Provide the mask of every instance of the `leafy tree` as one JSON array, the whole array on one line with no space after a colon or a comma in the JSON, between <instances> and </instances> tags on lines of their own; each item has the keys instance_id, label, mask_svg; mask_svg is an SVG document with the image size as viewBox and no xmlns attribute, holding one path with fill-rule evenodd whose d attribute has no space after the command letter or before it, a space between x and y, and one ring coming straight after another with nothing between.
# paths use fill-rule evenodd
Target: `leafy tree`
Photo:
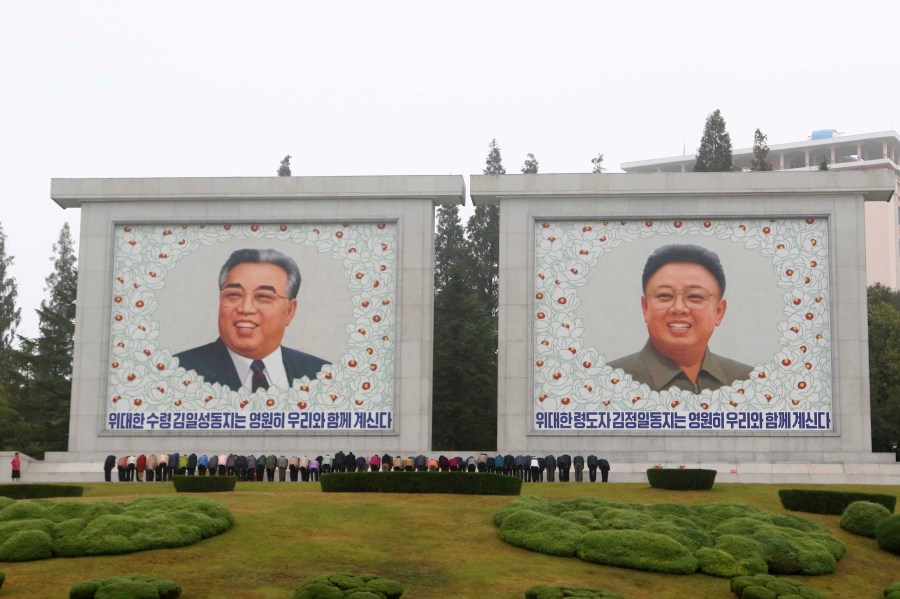
<instances>
[{"instance_id":1,"label":"leafy tree","mask_svg":"<svg viewBox=\"0 0 900 599\"><path fill-rule=\"evenodd\" d=\"M527 157L521 170L522 174L537 174L539 170L539 166L538 162L533 154L529 153Z\"/></svg>"},{"instance_id":2,"label":"leafy tree","mask_svg":"<svg viewBox=\"0 0 900 599\"><path fill-rule=\"evenodd\" d=\"M0 224L0 386L9 380L10 357L12 352L16 329L20 322L20 309L16 307L17 286L9 271L14 259L6 254L6 237Z\"/></svg>"},{"instance_id":3,"label":"leafy tree","mask_svg":"<svg viewBox=\"0 0 900 599\"><path fill-rule=\"evenodd\" d=\"M66 450L68 441L68 424L71 389L77 274L76 258L69 226L65 224L54 247L53 271L46 279L48 295L37 311L39 319L39 335L37 339L21 338L21 349L18 353L19 365L17 388L19 413L34 430L30 447L23 448L30 453L41 454L45 451Z\"/></svg>"},{"instance_id":4,"label":"leafy tree","mask_svg":"<svg viewBox=\"0 0 900 599\"><path fill-rule=\"evenodd\" d=\"M877 284L868 288L868 323L872 442L874 451L894 452L900 462L900 291Z\"/></svg>"},{"instance_id":5,"label":"leafy tree","mask_svg":"<svg viewBox=\"0 0 900 599\"><path fill-rule=\"evenodd\" d=\"M596 157L591 159L592 166L592 173L601 173L606 169L602 166L604 159L604 154L600 153Z\"/></svg>"},{"instance_id":6,"label":"leafy tree","mask_svg":"<svg viewBox=\"0 0 900 599\"><path fill-rule=\"evenodd\" d=\"M286 155L282 160L278 169L277 174L280 177L292 176L290 165L291 155Z\"/></svg>"},{"instance_id":7,"label":"leafy tree","mask_svg":"<svg viewBox=\"0 0 900 599\"><path fill-rule=\"evenodd\" d=\"M773 171L772 165L768 162L767 157L769 150L767 143L767 135L763 134L760 129L757 128L754 135L753 154L753 158L751 162L751 171Z\"/></svg>"},{"instance_id":8,"label":"leafy tree","mask_svg":"<svg viewBox=\"0 0 900 599\"><path fill-rule=\"evenodd\" d=\"M734 170L730 136L726 130L726 123L719 110L717 109L707 117L703 134L694 167L694 172L726 172Z\"/></svg>"},{"instance_id":9,"label":"leafy tree","mask_svg":"<svg viewBox=\"0 0 900 599\"><path fill-rule=\"evenodd\" d=\"M829 161L828 157L823 155L818 165L818 170L821 171L825 171L829 170Z\"/></svg>"}]
</instances>

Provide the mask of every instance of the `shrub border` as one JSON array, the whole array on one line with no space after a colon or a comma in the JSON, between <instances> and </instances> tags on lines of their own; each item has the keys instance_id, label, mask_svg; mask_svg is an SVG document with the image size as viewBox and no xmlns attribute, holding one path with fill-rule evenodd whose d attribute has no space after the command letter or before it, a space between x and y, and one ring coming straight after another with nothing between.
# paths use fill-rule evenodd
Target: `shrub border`
<instances>
[{"instance_id":1,"label":"shrub border","mask_svg":"<svg viewBox=\"0 0 900 599\"><path fill-rule=\"evenodd\" d=\"M356 492L421 493L480 495L520 495L523 481L517 477L491 473L439 472L357 472L353 473L328 473L321 476L322 492Z\"/></svg>"},{"instance_id":2,"label":"shrub border","mask_svg":"<svg viewBox=\"0 0 900 599\"><path fill-rule=\"evenodd\" d=\"M884 505L892 514L896 505L896 497L892 495L853 492L807 489L779 489L778 494L784 508L793 511L840 516L849 505L856 501L867 501Z\"/></svg>"},{"instance_id":3,"label":"shrub border","mask_svg":"<svg viewBox=\"0 0 900 599\"><path fill-rule=\"evenodd\" d=\"M232 476L211 476L207 477L180 475L176 475L171 478L176 492L181 493L227 492L235 489L237 478Z\"/></svg>"},{"instance_id":4,"label":"shrub border","mask_svg":"<svg viewBox=\"0 0 900 599\"><path fill-rule=\"evenodd\" d=\"M647 472L648 482L652 488L671 490L708 490L712 488L717 474L716 470L707 469L665 468L648 468Z\"/></svg>"},{"instance_id":5,"label":"shrub border","mask_svg":"<svg viewBox=\"0 0 900 599\"><path fill-rule=\"evenodd\" d=\"M84 488L78 485L47 484L43 483L30 483L26 484L16 483L10 483L8 484L0 484L0 496L16 499L33 499L63 497L82 497Z\"/></svg>"}]
</instances>

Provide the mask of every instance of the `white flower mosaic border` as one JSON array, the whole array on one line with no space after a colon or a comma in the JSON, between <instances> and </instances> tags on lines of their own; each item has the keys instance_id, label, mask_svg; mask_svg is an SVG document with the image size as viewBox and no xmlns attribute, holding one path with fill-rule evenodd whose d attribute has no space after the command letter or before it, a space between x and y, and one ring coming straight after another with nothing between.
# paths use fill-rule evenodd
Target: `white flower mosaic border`
<instances>
[{"instance_id":1,"label":"white flower mosaic border","mask_svg":"<svg viewBox=\"0 0 900 599\"><path fill-rule=\"evenodd\" d=\"M827 219L769 219L568 222L564 221L539 221L535 223L534 336L534 411L784 411L831 411L831 362ZM581 300L577 290L587 282L588 274L602 258L633 241L656 236L689 237L711 237L734 242L770 258L784 296L784 320L779 323L781 351L765 362L755 365L749 379L712 391L706 390L698 394L675 389L656 392L624 372L606 365L607 357L583 342L583 322L578 316Z\"/></svg>"},{"instance_id":2,"label":"white flower mosaic border","mask_svg":"<svg viewBox=\"0 0 900 599\"><path fill-rule=\"evenodd\" d=\"M370 411L392 411L394 391L394 365L395 299L397 283L397 223L241 224L172 225L116 225L109 372L109 412L213 412ZM291 389L273 387L253 393L243 389L236 392L224 385L207 383L194 372L180 367L168 348L158 347L159 323L153 315L157 307L156 291L164 287L167 273L195 249L235 239L276 239L312 247L342 263L348 289L353 293L353 322L347 325L347 346L339 361L324 367L313 380L295 380Z\"/></svg>"}]
</instances>

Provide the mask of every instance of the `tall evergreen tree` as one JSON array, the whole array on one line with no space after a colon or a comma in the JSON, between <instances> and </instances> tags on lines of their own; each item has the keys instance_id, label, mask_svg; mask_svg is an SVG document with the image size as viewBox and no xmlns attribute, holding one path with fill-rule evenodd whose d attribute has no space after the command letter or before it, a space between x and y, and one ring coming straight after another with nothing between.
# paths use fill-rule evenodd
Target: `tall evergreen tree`
<instances>
[{"instance_id":1,"label":"tall evergreen tree","mask_svg":"<svg viewBox=\"0 0 900 599\"><path fill-rule=\"evenodd\" d=\"M602 166L604 159L604 154L600 153L596 157L591 159L592 167L592 173L601 173L606 169Z\"/></svg>"},{"instance_id":2,"label":"tall evergreen tree","mask_svg":"<svg viewBox=\"0 0 900 599\"><path fill-rule=\"evenodd\" d=\"M77 265L69 225L65 224L54 247L53 271L46 279L48 295L37 311L39 319L39 335L37 339L21 339L18 394L17 401L20 413L33 430L32 444L25 450L35 454L66 449L68 442L68 429L74 337L75 305L77 286Z\"/></svg>"},{"instance_id":3,"label":"tall evergreen tree","mask_svg":"<svg viewBox=\"0 0 900 599\"><path fill-rule=\"evenodd\" d=\"M7 383L9 378L10 358L12 352L16 329L20 322L20 309L16 307L17 287L15 280L11 275L9 271L14 259L6 253L6 236L0 223L0 385Z\"/></svg>"},{"instance_id":4,"label":"tall evergreen tree","mask_svg":"<svg viewBox=\"0 0 900 599\"><path fill-rule=\"evenodd\" d=\"M433 391L432 395L433 417L432 446L442 450L494 449L496 445L496 319L488 314L472 283L472 256L461 225L458 206L439 206L437 231L435 239L435 298Z\"/></svg>"},{"instance_id":5,"label":"tall evergreen tree","mask_svg":"<svg viewBox=\"0 0 900 599\"><path fill-rule=\"evenodd\" d=\"M753 158L751 162L751 171L773 171L772 165L768 162L767 157L769 150L767 143L767 135L764 135L758 127L754 133Z\"/></svg>"},{"instance_id":6,"label":"tall evergreen tree","mask_svg":"<svg viewBox=\"0 0 900 599\"><path fill-rule=\"evenodd\" d=\"M280 177L291 176L292 172L291 171L290 163L291 157L290 155L286 155L282 160L278 169L277 174Z\"/></svg>"},{"instance_id":7,"label":"tall evergreen tree","mask_svg":"<svg viewBox=\"0 0 900 599\"><path fill-rule=\"evenodd\" d=\"M472 270L474 284L485 305L492 314L496 314L498 297L499 251L499 205L478 205L467 223L467 233L471 247L473 259ZM488 175L499 175L506 174L499 147L494 139L489 145L489 150L483 174Z\"/></svg>"},{"instance_id":8,"label":"tall evergreen tree","mask_svg":"<svg viewBox=\"0 0 900 599\"><path fill-rule=\"evenodd\" d=\"M527 157L521 170L522 174L537 174L539 171L539 164L535 157L532 153L528 153Z\"/></svg>"},{"instance_id":9,"label":"tall evergreen tree","mask_svg":"<svg viewBox=\"0 0 900 599\"><path fill-rule=\"evenodd\" d=\"M733 163L732 148L730 136L726 130L726 123L719 110L717 109L707 117L703 134L694 167L694 172L726 172L734 170Z\"/></svg>"},{"instance_id":10,"label":"tall evergreen tree","mask_svg":"<svg viewBox=\"0 0 900 599\"><path fill-rule=\"evenodd\" d=\"M868 288L868 322L872 444L874 451L895 453L897 460L900 461L900 291L877 284Z\"/></svg>"}]
</instances>

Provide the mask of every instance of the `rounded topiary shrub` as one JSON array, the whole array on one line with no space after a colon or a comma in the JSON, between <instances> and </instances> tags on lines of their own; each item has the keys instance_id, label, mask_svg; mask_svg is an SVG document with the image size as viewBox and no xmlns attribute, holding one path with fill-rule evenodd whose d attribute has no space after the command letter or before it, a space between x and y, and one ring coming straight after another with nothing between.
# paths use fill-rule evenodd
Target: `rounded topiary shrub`
<instances>
[{"instance_id":1,"label":"rounded topiary shrub","mask_svg":"<svg viewBox=\"0 0 900 599\"><path fill-rule=\"evenodd\" d=\"M617 566L641 570L678 574L689 574L697 571L698 561L690 550L670 537L657 533L635 530L599 530L585 534L578 545L577 556L583 560L599 564Z\"/></svg>"},{"instance_id":2,"label":"rounded topiary shrub","mask_svg":"<svg viewBox=\"0 0 900 599\"><path fill-rule=\"evenodd\" d=\"M182 590L175 582L165 579L158 579L147 576L135 575L124 575L84 581L76 584L69 590L69 599L177 599L181 594Z\"/></svg>"},{"instance_id":3,"label":"rounded topiary shrub","mask_svg":"<svg viewBox=\"0 0 900 599\"><path fill-rule=\"evenodd\" d=\"M778 578L764 573L751 576L740 576L732 579L730 585L731 592L741 599L777 599L781 598L788 599L827 599L827 595L798 581L786 578Z\"/></svg>"},{"instance_id":4,"label":"rounded topiary shrub","mask_svg":"<svg viewBox=\"0 0 900 599\"><path fill-rule=\"evenodd\" d=\"M891 512L887 508L880 504L866 501L857 501L850 504L843 512L840 522L840 527L851 533L871 538L875 538L875 530L877 526L882 520L891 516Z\"/></svg>"},{"instance_id":5,"label":"rounded topiary shrub","mask_svg":"<svg viewBox=\"0 0 900 599\"><path fill-rule=\"evenodd\" d=\"M622 595L598 589L579 587L542 585L537 585L525 592L525 599L564 599L568 598L589 599L625 599Z\"/></svg>"},{"instance_id":6,"label":"rounded topiary shrub","mask_svg":"<svg viewBox=\"0 0 900 599\"><path fill-rule=\"evenodd\" d=\"M900 515L893 515L888 518L883 519L876 527L875 539L881 548L894 553L900 554Z\"/></svg>"},{"instance_id":7,"label":"rounded topiary shrub","mask_svg":"<svg viewBox=\"0 0 900 599\"><path fill-rule=\"evenodd\" d=\"M574 556L581 539L588 530L584 525L561 518L526 510L522 510L511 515L505 519L500 527L500 536L502 540L514 546L545 554L566 557Z\"/></svg>"},{"instance_id":8,"label":"rounded topiary shrub","mask_svg":"<svg viewBox=\"0 0 900 599\"><path fill-rule=\"evenodd\" d=\"M895 581L888 584L883 590L884 599L900 599L900 581Z\"/></svg>"},{"instance_id":9,"label":"rounded topiary shrub","mask_svg":"<svg viewBox=\"0 0 900 599\"><path fill-rule=\"evenodd\" d=\"M293 599L397 599L402 596L404 589L398 582L368 574L358 574L336 573L309 579L294 592Z\"/></svg>"}]
</instances>

